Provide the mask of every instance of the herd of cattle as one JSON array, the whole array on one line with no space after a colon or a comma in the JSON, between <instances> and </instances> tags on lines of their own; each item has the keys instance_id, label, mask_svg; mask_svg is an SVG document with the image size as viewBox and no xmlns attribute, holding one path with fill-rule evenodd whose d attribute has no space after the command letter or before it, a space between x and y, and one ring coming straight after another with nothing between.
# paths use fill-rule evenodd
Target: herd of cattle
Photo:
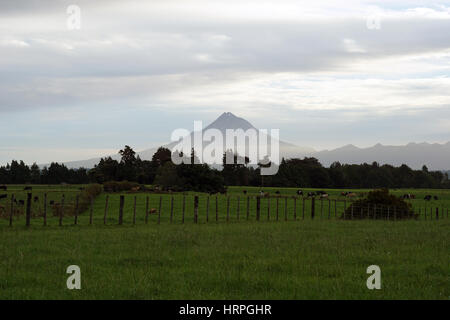
<instances>
[{"instance_id":1,"label":"herd of cattle","mask_svg":"<svg viewBox=\"0 0 450 320\"><path fill-rule=\"evenodd\" d=\"M306 192L300 189L295 192L299 196L314 197L318 197L322 199L327 198L331 195L324 191ZM346 191L339 194L343 197L349 198L353 198L358 197L357 193L350 191ZM406 200L416 199L416 195L407 193L401 196L402 198ZM438 196L434 195L425 195L424 200L428 201L435 200L439 200ZM269 197L270 193L260 190L259 192L260 196ZM19 205L24 205L24 200L20 200L14 199L14 202ZM33 187L27 186L22 189L25 191L31 191ZM0 200L7 198L7 194L0 194ZM39 202L39 197L34 195L33 202ZM7 191L7 186L0 186L0 190ZM282 193L278 190L274 192L278 196ZM245 195L248 193L246 189L242 191ZM53 201L50 201L50 205L54 204ZM81 190L85 188L79 188Z\"/></svg>"}]
</instances>

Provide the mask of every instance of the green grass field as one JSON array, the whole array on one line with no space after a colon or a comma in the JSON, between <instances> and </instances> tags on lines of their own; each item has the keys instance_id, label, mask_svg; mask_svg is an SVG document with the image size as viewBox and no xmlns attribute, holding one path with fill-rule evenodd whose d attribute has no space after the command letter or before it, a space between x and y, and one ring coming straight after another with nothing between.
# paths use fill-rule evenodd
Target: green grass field
<instances>
[{"instance_id":1,"label":"green grass field","mask_svg":"<svg viewBox=\"0 0 450 320\"><path fill-rule=\"evenodd\" d=\"M39 212L42 196L45 191L50 199L59 200L63 192L71 202L79 191L78 187L42 186L33 188L33 195L39 195L39 202L33 204L34 217L30 228L26 229L24 215L14 217L13 227L8 226L8 218L0 219L0 299L446 299L450 299L450 219L409 221L344 221L334 218L328 219L328 207L324 206L324 214L320 218L320 204L314 220L301 216L302 202L297 202L297 221L293 220L293 201L287 202L288 221L284 221L284 198L279 201L279 222L276 222L276 200L271 199L271 216L268 222L266 198L261 201L261 222L255 222L255 200L250 201L250 220L246 221L246 200L241 190L246 189L252 195L257 195L258 188L230 188L230 223L226 223L226 197L218 197L219 223L215 222L215 197L210 198L209 223L206 223L206 195L201 195L199 225L193 223L193 193L186 195L185 224L181 224L182 195L175 195L173 224L170 223L170 195L163 195L161 224L157 226L157 215L150 215L149 223L145 225L145 194L126 194L123 226L117 226L119 194L110 194L107 226L102 225L106 194L99 196L94 203L94 223L90 227L88 211L80 214L77 227L73 225L73 217L64 217L64 227L57 227L58 219L49 213L48 226L44 228ZM415 193L418 200L411 200L415 208L434 207L450 207L450 190L394 190L396 194ZM366 286L366 268L373 264L381 266L382 290L368 290ZM73 263L81 268L82 290L68 290L66 286L66 268ZM151 195L149 208L158 208L160 195ZM439 200L428 202L421 200L425 194L439 195ZM11 186L7 192L18 195L23 186ZM136 225L132 226L133 204L136 195ZM285 195L294 195L297 189L278 189ZM326 190L336 200L342 190ZM239 223L237 219L237 196L241 199ZM3 199L0 204L7 207L9 199ZM271 193L277 189L264 188Z\"/></svg>"}]
</instances>

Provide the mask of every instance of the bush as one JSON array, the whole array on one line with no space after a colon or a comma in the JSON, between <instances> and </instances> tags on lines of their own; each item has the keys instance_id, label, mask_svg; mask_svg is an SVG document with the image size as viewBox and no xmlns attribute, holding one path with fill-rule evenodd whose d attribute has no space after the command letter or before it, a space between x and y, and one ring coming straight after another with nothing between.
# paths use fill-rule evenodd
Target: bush
<instances>
[{"instance_id":1,"label":"bush","mask_svg":"<svg viewBox=\"0 0 450 320\"><path fill-rule=\"evenodd\" d=\"M85 211L90 207L91 199L93 200L103 192L103 187L99 184L90 184L82 190L78 196L78 215ZM65 204L64 209L64 215L73 216L75 215L77 210L76 205L75 201L69 204ZM63 211L62 204L60 203L56 203L52 205L53 216L60 216Z\"/></svg>"},{"instance_id":2,"label":"bush","mask_svg":"<svg viewBox=\"0 0 450 320\"><path fill-rule=\"evenodd\" d=\"M368 193L366 198L358 200L352 203L351 206L346 209L345 213L341 218L346 220L353 219L363 219L367 218L374 219L388 219L392 220L397 219L410 219L417 218L419 214L415 214L410 203L408 203L401 198L390 194L388 189L381 189L379 190L375 190Z\"/></svg>"},{"instance_id":3,"label":"bush","mask_svg":"<svg viewBox=\"0 0 450 320\"><path fill-rule=\"evenodd\" d=\"M115 192L130 191L134 188L138 188L141 186L137 183L125 181L110 181L104 183L103 186L105 192Z\"/></svg>"}]
</instances>

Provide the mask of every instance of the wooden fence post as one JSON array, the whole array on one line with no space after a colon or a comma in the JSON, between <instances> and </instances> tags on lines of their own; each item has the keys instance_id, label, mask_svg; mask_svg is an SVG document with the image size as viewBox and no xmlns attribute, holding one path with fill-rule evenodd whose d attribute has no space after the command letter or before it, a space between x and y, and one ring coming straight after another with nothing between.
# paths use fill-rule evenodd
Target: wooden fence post
<instances>
[{"instance_id":1,"label":"wooden fence post","mask_svg":"<svg viewBox=\"0 0 450 320\"><path fill-rule=\"evenodd\" d=\"M257 196L256 201L256 220L259 221L260 219L260 200L261 200L260 196Z\"/></svg>"},{"instance_id":2,"label":"wooden fence post","mask_svg":"<svg viewBox=\"0 0 450 320\"><path fill-rule=\"evenodd\" d=\"M298 197L294 196L294 219L296 222L297 218L297 198Z\"/></svg>"},{"instance_id":3,"label":"wooden fence post","mask_svg":"<svg viewBox=\"0 0 450 320\"><path fill-rule=\"evenodd\" d=\"M170 223L174 222L173 221L174 207L174 198L175 197L171 196L171 201L170 216Z\"/></svg>"},{"instance_id":4,"label":"wooden fence post","mask_svg":"<svg viewBox=\"0 0 450 320\"><path fill-rule=\"evenodd\" d=\"M323 215L323 201L324 203L323 198L321 198L321 202L320 213L320 219L322 219Z\"/></svg>"},{"instance_id":5,"label":"wooden fence post","mask_svg":"<svg viewBox=\"0 0 450 320\"><path fill-rule=\"evenodd\" d=\"M124 195L120 195L119 212L118 224L121 225L123 224L123 211L125 198Z\"/></svg>"},{"instance_id":6,"label":"wooden fence post","mask_svg":"<svg viewBox=\"0 0 450 320\"><path fill-rule=\"evenodd\" d=\"M285 215L285 221L289 220L288 219L287 204L287 195L285 198L285 213L284 211Z\"/></svg>"},{"instance_id":7,"label":"wooden fence post","mask_svg":"<svg viewBox=\"0 0 450 320\"><path fill-rule=\"evenodd\" d=\"M92 225L93 221L93 204L94 200L93 197L90 197L90 209L89 224Z\"/></svg>"},{"instance_id":8,"label":"wooden fence post","mask_svg":"<svg viewBox=\"0 0 450 320\"><path fill-rule=\"evenodd\" d=\"M75 210L74 225L77 225L78 223L78 217L79 211L78 213L79 207L79 195L76 196L75 205Z\"/></svg>"},{"instance_id":9,"label":"wooden fence post","mask_svg":"<svg viewBox=\"0 0 450 320\"><path fill-rule=\"evenodd\" d=\"M59 219L59 226L62 226L62 224L64 212L65 195L63 193L61 201L61 209Z\"/></svg>"},{"instance_id":10,"label":"wooden fence post","mask_svg":"<svg viewBox=\"0 0 450 320\"><path fill-rule=\"evenodd\" d=\"M209 220L209 214L210 200L210 196L207 197L206 210L206 221L208 224Z\"/></svg>"},{"instance_id":11,"label":"wooden fence post","mask_svg":"<svg viewBox=\"0 0 450 320\"><path fill-rule=\"evenodd\" d=\"M218 222L218 198L216 195L215 200L215 214L216 222Z\"/></svg>"},{"instance_id":12,"label":"wooden fence post","mask_svg":"<svg viewBox=\"0 0 450 320\"><path fill-rule=\"evenodd\" d=\"M161 215L162 205L162 197L161 195L159 201L158 216L158 224L160 224Z\"/></svg>"},{"instance_id":13,"label":"wooden fence post","mask_svg":"<svg viewBox=\"0 0 450 320\"><path fill-rule=\"evenodd\" d=\"M137 224L136 223L136 212L137 200L137 196L134 196L133 209L133 225Z\"/></svg>"},{"instance_id":14,"label":"wooden fence post","mask_svg":"<svg viewBox=\"0 0 450 320\"><path fill-rule=\"evenodd\" d=\"M246 216L247 220L249 220L250 208L250 198L251 197L247 196L247 201L246 212Z\"/></svg>"},{"instance_id":15,"label":"wooden fence post","mask_svg":"<svg viewBox=\"0 0 450 320\"><path fill-rule=\"evenodd\" d=\"M279 196L277 196L276 199L276 221L279 221Z\"/></svg>"},{"instance_id":16,"label":"wooden fence post","mask_svg":"<svg viewBox=\"0 0 450 320\"><path fill-rule=\"evenodd\" d=\"M31 205L32 195L31 193L27 193L26 211L26 226L28 227L30 226L31 218Z\"/></svg>"},{"instance_id":17,"label":"wooden fence post","mask_svg":"<svg viewBox=\"0 0 450 320\"><path fill-rule=\"evenodd\" d=\"M227 196L227 209L226 218L226 222L229 222L229 218L230 202L230 196Z\"/></svg>"},{"instance_id":18,"label":"wooden fence post","mask_svg":"<svg viewBox=\"0 0 450 320\"><path fill-rule=\"evenodd\" d=\"M302 220L304 220L305 216L305 199L306 198L302 197Z\"/></svg>"},{"instance_id":19,"label":"wooden fence post","mask_svg":"<svg viewBox=\"0 0 450 320\"><path fill-rule=\"evenodd\" d=\"M11 209L10 213L9 222L9 226L12 226L13 222L14 206L14 194L12 194L11 197L11 204L10 209Z\"/></svg>"},{"instance_id":20,"label":"wooden fence post","mask_svg":"<svg viewBox=\"0 0 450 320\"><path fill-rule=\"evenodd\" d=\"M331 219L331 201L332 200L328 199L328 219Z\"/></svg>"},{"instance_id":21,"label":"wooden fence post","mask_svg":"<svg viewBox=\"0 0 450 320\"><path fill-rule=\"evenodd\" d=\"M45 227L47 224L47 193L44 193L44 204L43 219L43 223Z\"/></svg>"},{"instance_id":22,"label":"wooden fence post","mask_svg":"<svg viewBox=\"0 0 450 320\"><path fill-rule=\"evenodd\" d=\"M439 220L439 209L440 208L436 207L436 220Z\"/></svg>"},{"instance_id":23,"label":"wooden fence post","mask_svg":"<svg viewBox=\"0 0 450 320\"><path fill-rule=\"evenodd\" d=\"M240 198L238 195L237 200L237 219L239 222L240 214Z\"/></svg>"},{"instance_id":24,"label":"wooden fence post","mask_svg":"<svg viewBox=\"0 0 450 320\"><path fill-rule=\"evenodd\" d=\"M335 210L334 209L335 213L335 219L337 216L337 200L334 200L334 204Z\"/></svg>"},{"instance_id":25,"label":"wooden fence post","mask_svg":"<svg viewBox=\"0 0 450 320\"><path fill-rule=\"evenodd\" d=\"M315 213L315 197L312 197L311 200L311 219L314 219Z\"/></svg>"},{"instance_id":26,"label":"wooden fence post","mask_svg":"<svg viewBox=\"0 0 450 320\"><path fill-rule=\"evenodd\" d=\"M198 224L198 209L199 201L199 197L196 195L194 198L194 223Z\"/></svg>"},{"instance_id":27,"label":"wooden fence post","mask_svg":"<svg viewBox=\"0 0 450 320\"><path fill-rule=\"evenodd\" d=\"M105 205L104 212L104 225L106 225L107 215L108 209L109 199L109 195L106 195Z\"/></svg>"},{"instance_id":28,"label":"wooden fence post","mask_svg":"<svg viewBox=\"0 0 450 320\"><path fill-rule=\"evenodd\" d=\"M184 225L185 217L185 213L186 203L185 199L186 201L185 195L183 195L182 210L182 222Z\"/></svg>"},{"instance_id":29,"label":"wooden fence post","mask_svg":"<svg viewBox=\"0 0 450 320\"><path fill-rule=\"evenodd\" d=\"M345 214L347 207L347 202L348 201L344 200L344 221L345 219Z\"/></svg>"},{"instance_id":30,"label":"wooden fence post","mask_svg":"<svg viewBox=\"0 0 450 320\"><path fill-rule=\"evenodd\" d=\"M145 224L148 224L149 212L149 196L146 196L146 200L145 213Z\"/></svg>"}]
</instances>

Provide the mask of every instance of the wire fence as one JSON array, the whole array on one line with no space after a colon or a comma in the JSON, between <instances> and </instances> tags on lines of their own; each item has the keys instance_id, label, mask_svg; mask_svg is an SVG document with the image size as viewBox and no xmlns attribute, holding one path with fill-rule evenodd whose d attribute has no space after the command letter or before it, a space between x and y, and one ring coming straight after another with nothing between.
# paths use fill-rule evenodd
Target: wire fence
<instances>
[{"instance_id":1,"label":"wire fence","mask_svg":"<svg viewBox=\"0 0 450 320\"><path fill-rule=\"evenodd\" d=\"M443 206L398 207L381 204L360 205L358 201L348 200L341 200L312 197L284 196L255 196L191 194L157 194L153 193L123 194L103 194L95 199L80 199L80 192L51 192L37 194L27 193L16 196L12 194L0 200L0 217L7 221L8 226L19 225L23 223L27 226L41 224L45 225L52 224L62 225L73 224L120 224L179 223L193 223L197 224L219 222L229 223L243 221L299 221L307 219L324 220L359 220L364 219L396 221L409 219L422 220L433 220L448 219L449 209Z\"/></svg>"}]
</instances>

